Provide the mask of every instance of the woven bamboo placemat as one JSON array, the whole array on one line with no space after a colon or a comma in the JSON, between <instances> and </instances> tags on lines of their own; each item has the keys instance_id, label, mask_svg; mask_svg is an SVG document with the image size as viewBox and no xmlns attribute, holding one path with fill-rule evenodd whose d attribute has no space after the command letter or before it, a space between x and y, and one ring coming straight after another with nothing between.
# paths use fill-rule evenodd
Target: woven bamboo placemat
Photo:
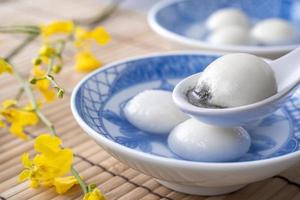
<instances>
[{"instance_id":1,"label":"woven bamboo placemat","mask_svg":"<svg viewBox=\"0 0 300 200\"><path fill-rule=\"evenodd\" d=\"M88 182L96 183L108 199L133 200L150 200L163 199L174 200L178 199L191 200L198 199L223 200L234 200L243 199L254 200L261 199L284 200L291 199L300 200L300 165L294 167L275 177L259 182L251 184L237 192L227 195L212 197L201 197L182 194L163 187L152 178L142 174L119 162L109 155L81 130L72 117L69 106L70 94L74 86L84 75L75 73L72 68L73 52L67 51L65 56L66 66L59 77L59 81L68 91L66 97L62 100L45 107L44 111L55 124L58 132L64 142L65 146L71 147L75 153L75 167ZM161 38L151 31L147 24L145 16L131 11L120 9L107 20L103 24L111 34L113 40L109 45L95 50L104 63L107 63L132 56L150 53L184 49L184 47L175 45ZM22 168L20 161L20 155L27 151L32 154L33 141L21 141L4 130L0 131L0 199L19 200L29 199L34 200L45 200L52 199L59 200L82 199L81 191L77 186L63 196L59 196L51 189L29 189L27 182L19 184L16 179ZM33 24L50 21L56 19L82 18L93 15L101 8L104 1L94 0L50 0L8 0L0 3L0 15L1 25L18 24ZM39 47L38 42L34 42L28 49L16 57L13 61L24 76L28 74L31 66L30 61L35 55ZM0 100L13 97L18 89L14 79L4 74L0 79ZM14 36L0 35L0 55L5 56L7 52L21 41L22 37ZM33 135L47 131L40 125L28 131Z\"/></svg>"}]
</instances>

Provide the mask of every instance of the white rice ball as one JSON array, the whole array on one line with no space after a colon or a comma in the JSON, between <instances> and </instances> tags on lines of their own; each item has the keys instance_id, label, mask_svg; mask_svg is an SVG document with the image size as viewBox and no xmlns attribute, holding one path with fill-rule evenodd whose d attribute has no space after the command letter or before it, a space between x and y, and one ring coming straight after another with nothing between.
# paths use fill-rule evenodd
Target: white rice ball
<instances>
[{"instance_id":1,"label":"white rice ball","mask_svg":"<svg viewBox=\"0 0 300 200\"><path fill-rule=\"evenodd\" d=\"M274 73L270 66L262 59L256 56L244 53L236 53L223 56L217 59L206 68L200 76L197 84L193 93L196 99L190 99L190 103L196 104L198 100L200 103L214 106L225 107L236 107L251 104L267 98L277 93L277 86Z\"/></svg>"},{"instance_id":2,"label":"white rice ball","mask_svg":"<svg viewBox=\"0 0 300 200\"><path fill-rule=\"evenodd\" d=\"M249 27L249 21L247 16L241 10L234 8L223 8L225 9L220 9L212 13L208 18L206 22L206 25L209 30L214 30L218 29L222 27L231 26L233 25L243 27Z\"/></svg>"},{"instance_id":3,"label":"white rice ball","mask_svg":"<svg viewBox=\"0 0 300 200\"><path fill-rule=\"evenodd\" d=\"M168 144L170 149L176 154L181 157L185 159L194 161L211 162L221 162L232 161L236 160L241 157L249 150L251 141L249 136L247 132L240 128L224 128L205 124L195 119L188 119L174 128L170 134L168 138Z\"/></svg>"},{"instance_id":4,"label":"white rice ball","mask_svg":"<svg viewBox=\"0 0 300 200\"><path fill-rule=\"evenodd\" d=\"M128 121L136 127L144 131L152 133L161 134L168 134L175 126L188 118L188 116L181 112L178 108L174 103L172 97L172 93L167 91L159 90L146 90L138 94L127 103L124 109L124 113Z\"/></svg>"},{"instance_id":5,"label":"white rice ball","mask_svg":"<svg viewBox=\"0 0 300 200\"><path fill-rule=\"evenodd\" d=\"M254 44L254 40L250 36L248 28L237 26L225 26L227 27L222 27L214 31L209 35L208 40L209 43L217 45L245 45Z\"/></svg>"},{"instance_id":6,"label":"white rice ball","mask_svg":"<svg viewBox=\"0 0 300 200\"><path fill-rule=\"evenodd\" d=\"M270 18L272 19L267 19L259 22L254 26L251 32L252 35L259 43L268 45L283 44L289 44L294 42L296 38L297 34L297 33L294 27L286 21L282 19L276 18Z\"/></svg>"}]
</instances>

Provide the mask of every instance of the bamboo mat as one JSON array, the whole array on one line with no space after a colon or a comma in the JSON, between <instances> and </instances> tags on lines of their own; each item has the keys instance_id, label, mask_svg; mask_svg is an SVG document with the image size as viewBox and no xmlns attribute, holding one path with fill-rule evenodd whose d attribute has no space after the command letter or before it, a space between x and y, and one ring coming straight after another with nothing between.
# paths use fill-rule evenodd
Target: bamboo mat
<instances>
[{"instance_id":1,"label":"bamboo mat","mask_svg":"<svg viewBox=\"0 0 300 200\"><path fill-rule=\"evenodd\" d=\"M84 75L75 73L72 68L73 52L68 50L65 56L66 65L58 80L69 92L64 99L45 107L44 111L55 124L65 146L71 147L75 153L75 167L88 183L96 183L108 199L133 200L151 200L162 199L175 200L179 199L190 200L202 199L213 200L237 200L241 199L254 200L265 200L269 199L276 200L300 200L300 164L275 177L249 185L238 192L227 195L212 197L204 197L187 195L173 191L162 186L152 178L142 174L119 162L109 155L83 132L76 123L71 114L69 106L70 93L75 85ZM184 49L184 47L174 45L153 33L148 26L144 15L129 11L120 9L102 24L110 32L113 39L109 45L95 50L104 63L107 63L132 56L150 53ZM9 0L0 2L0 15L1 25L18 24L33 24L50 21L56 19L84 18L94 15L103 5L105 1L93 0L48 0ZM34 200L45 200L52 199L59 200L82 199L81 191L78 186L74 188L64 196L58 196L53 189L28 189L28 182L17 184L17 177L22 168L20 161L20 155L27 151L32 154L33 141L21 141L4 130L0 131L0 199L19 200L29 199ZM39 46L38 40L13 60L22 74L27 75L30 69L30 61L35 55ZM0 100L15 96L18 87L14 79L4 74L0 79ZM21 42L22 37L14 36L0 35L0 55L5 56L9 49ZM34 135L45 132L44 126L40 125L27 131Z\"/></svg>"}]
</instances>

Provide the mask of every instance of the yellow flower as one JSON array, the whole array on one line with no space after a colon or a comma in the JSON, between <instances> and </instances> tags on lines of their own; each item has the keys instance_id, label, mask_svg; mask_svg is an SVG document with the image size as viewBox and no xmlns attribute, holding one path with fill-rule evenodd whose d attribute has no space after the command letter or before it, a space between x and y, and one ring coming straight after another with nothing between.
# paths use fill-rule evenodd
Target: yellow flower
<instances>
[{"instance_id":1,"label":"yellow flower","mask_svg":"<svg viewBox=\"0 0 300 200\"><path fill-rule=\"evenodd\" d=\"M4 122L0 120L0 128L1 128L5 127L5 123Z\"/></svg>"},{"instance_id":2,"label":"yellow flower","mask_svg":"<svg viewBox=\"0 0 300 200\"><path fill-rule=\"evenodd\" d=\"M73 159L73 154L71 149L65 148L63 149L60 147L61 141L58 137L49 135L47 134L43 134L36 138L34 147L36 151L40 153L39 158L37 155L35 158L35 162L36 164L40 164L42 165L46 163L47 165L51 166L51 170L54 174L55 177L62 176L68 172L70 171L70 169Z\"/></svg>"},{"instance_id":3,"label":"yellow flower","mask_svg":"<svg viewBox=\"0 0 300 200\"><path fill-rule=\"evenodd\" d=\"M41 135L35 139L35 143L34 145L35 151L36 151L45 155L50 156L57 154L61 149L60 144L61 146L61 141L58 137L52 136L48 134L44 134L42 135Z\"/></svg>"},{"instance_id":4,"label":"yellow flower","mask_svg":"<svg viewBox=\"0 0 300 200\"><path fill-rule=\"evenodd\" d=\"M43 79L45 80L39 80L36 84L36 85L38 89L44 97L45 98L47 102L51 102L55 99L55 95L56 96L54 91L50 88L50 84L51 85L49 80Z\"/></svg>"},{"instance_id":5,"label":"yellow flower","mask_svg":"<svg viewBox=\"0 0 300 200\"><path fill-rule=\"evenodd\" d=\"M0 115L8 122L10 123L10 129L9 129L11 133L23 139L27 139L27 135L24 132L24 127L29 125L33 125L37 124L38 120L38 116L36 114L32 109L32 106L26 106L22 108L18 108L15 100L7 100L2 103L2 107L0 111Z\"/></svg>"},{"instance_id":6,"label":"yellow flower","mask_svg":"<svg viewBox=\"0 0 300 200\"><path fill-rule=\"evenodd\" d=\"M96 41L99 45L103 45L107 44L110 40L110 36L107 32L103 27L97 27L90 31L87 31L86 29L79 27L77 27L75 31L75 45L79 47L84 45L86 40L92 40Z\"/></svg>"},{"instance_id":7,"label":"yellow flower","mask_svg":"<svg viewBox=\"0 0 300 200\"><path fill-rule=\"evenodd\" d=\"M44 57L48 58L54 56L56 54L56 50L52 47L48 45L43 45L39 51L39 55L42 57Z\"/></svg>"},{"instance_id":8,"label":"yellow flower","mask_svg":"<svg viewBox=\"0 0 300 200\"><path fill-rule=\"evenodd\" d=\"M99 45L103 45L107 44L110 40L110 36L103 27L97 27L90 32L90 37L94 39Z\"/></svg>"},{"instance_id":9,"label":"yellow flower","mask_svg":"<svg viewBox=\"0 0 300 200\"><path fill-rule=\"evenodd\" d=\"M101 66L102 64L91 52L87 51L82 51L78 53L75 58L75 70L81 72L88 72L93 70Z\"/></svg>"},{"instance_id":10,"label":"yellow flower","mask_svg":"<svg viewBox=\"0 0 300 200\"><path fill-rule=\"evenodd\" d=\"M98 188L93 189L90 193L89 191L87 194L86 193L83 199L84 200L105 200L105 198L101 192Z\"/></svg>"},{"instance_id":11,"label":"yellow flower","mask_svg":"<svg viewBox=\"0 0 300 200\"><path fill-rule=\"evenodd\" d=\"M76 27L75 31L75 35L73 36L75 36L75 40L82 40L80 41L88 39L88 31L85 29L81 27Z\"/></svg>"},{"instance_id":12,"label":"yellow flower","mask_svg":"<svg viewBox=\"0 0 300 200\"><path fill-rule=\"evenodd\" d=\"M29 177L31 172L30 171L29 169L32 167L32 162L29 157L29 154L28 153L24 153L21 158L23 166L24 166L25 170L22 171L19 176L19 181L24 181Z\"/></svg>"},{"instance_id":13,"label":"yellow flower","mask_svg":"<svg viewBox=\"0 0 300 200\"><path fill-rule=\"evenodd\" d=\"M35 85L35 86L44 97L45 98L47 102L51 102L55 99L56 95L55 91L51 88L51 84L49 80L47 79L41 79L43 80L38 80ZM47 72L45 72L38 67L40 66L35 66L33 70L33 73L34 77L38 78L42 78L45 74Z\"/></svg>"},{"instance_id":14,"label":"yellow flower","mask_svg":"<svg viewBox=\"0 0 300 200\"><path fill-rule=\"evenodd\" d=\"M66 192L76 184L78 183L75 177L73 176L68 176L66 177L59 177L55 178L53 184L55 187L56 191L58 194L62 194Z\"/></svg>"},{"instance_id":15,"label":"yellow flower","mask_svg":"<svg viewBox=\"0 0 300 200\"><path fill-rule=\"evenodd\" d=\"M52 35L57 34L71 34L74 29L74 23L71 21L54 21L46 25L43 25L39 28L41 28L42 35L45 39L46 38Z\"/></svg>"},{"instance_id":16,"label":"yellow flower","mask_svg":"<svg viewBox=\"0 0 300 200\"><path fill-rule=\"evenodd\" d=\"M41 186L55 186L58 193L61 194L65 192L70 189L73 185L77 184L76 178L72 176L62 177L69 172L72 164L73 158L73 154L71 149L65 148L60 148L61 140L57 137L46 134L42 134L36 138L35 143L35 150L39 153L31 161L27 153L23 154L22 158L22 162L25 169L20 173L19 177L19 181L30 180L30 187L35 188Z\"/></svg>"},{"instance_id":17,"label":"yellow flower","mask_svg":"<svg viewBox=\"0 0 300 200\"><path fill-rule=\"evenodd\" d=\"M8 99L9 100L5 100L2 104L2 107L5 109L10 108L8 107L16 106L17 102L16 100Z\"/></svg>"},{"instance_id":18,"label":"yellow flower","mask_svg":"<svg viewBox=\"0 0 300 200\"><path fill-rule=\"evenodd\" d=\"M74 36L75 39L74 44L76 47L81 49L81 51L76 55L75 62L75 70L81 72L88 72L93 70L101 66L103 64L91 53L88 41L95 41L97 44L102 45L106 44L110 40L110 36L109 35L103 27L97 27L92 30L89 31L85 29L80 27L76 27L75 33Z\"/></svg>"},{"instance_id":19,"label":"yellow flower","mask_svg":"<svg viewBox=\"0 0 300 200\"><path fill-rule=\"evenodd\" d=\"M6 62L3 58L0 58L0 74L5 73L3 72L12 73L12 69L11 65Z\"/></svg>"}]
</instances>

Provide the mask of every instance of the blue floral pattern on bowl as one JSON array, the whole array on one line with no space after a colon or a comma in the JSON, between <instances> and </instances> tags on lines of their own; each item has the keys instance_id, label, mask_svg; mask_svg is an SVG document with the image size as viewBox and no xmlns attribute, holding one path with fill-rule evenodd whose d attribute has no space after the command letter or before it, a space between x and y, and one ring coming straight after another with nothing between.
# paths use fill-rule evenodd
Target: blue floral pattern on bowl
<instances>
[{"instance_id":1,"label":"blue floral pattern on bowl","mask_svg":"<svg viewBox=\"0 0 300 200\"><path fill-rule=\"evenodd\" d=\"M171 91L178 81L192 74L200 72L210 63L219 56L191 54L170 55L155 56L137 59L113 65L104 69L98 71L90 76L83 82L75 95L75 106L79 114L86 124L96 131L99 134L119 144L135 150L159 156L177 159L181 159L170 151L167 145L167 137L158 135L149 134L138 129L129 123L123 113L123 109L129 99L145 89L161 89ZM292 97L285 103L283 107L273 114L244 128L250 133L252 139L252 143L250 151L238 161L248 161L257 160L284 155L299 150L300 134L300 89L298 89Z\"/></svg>"}]
</instances>

